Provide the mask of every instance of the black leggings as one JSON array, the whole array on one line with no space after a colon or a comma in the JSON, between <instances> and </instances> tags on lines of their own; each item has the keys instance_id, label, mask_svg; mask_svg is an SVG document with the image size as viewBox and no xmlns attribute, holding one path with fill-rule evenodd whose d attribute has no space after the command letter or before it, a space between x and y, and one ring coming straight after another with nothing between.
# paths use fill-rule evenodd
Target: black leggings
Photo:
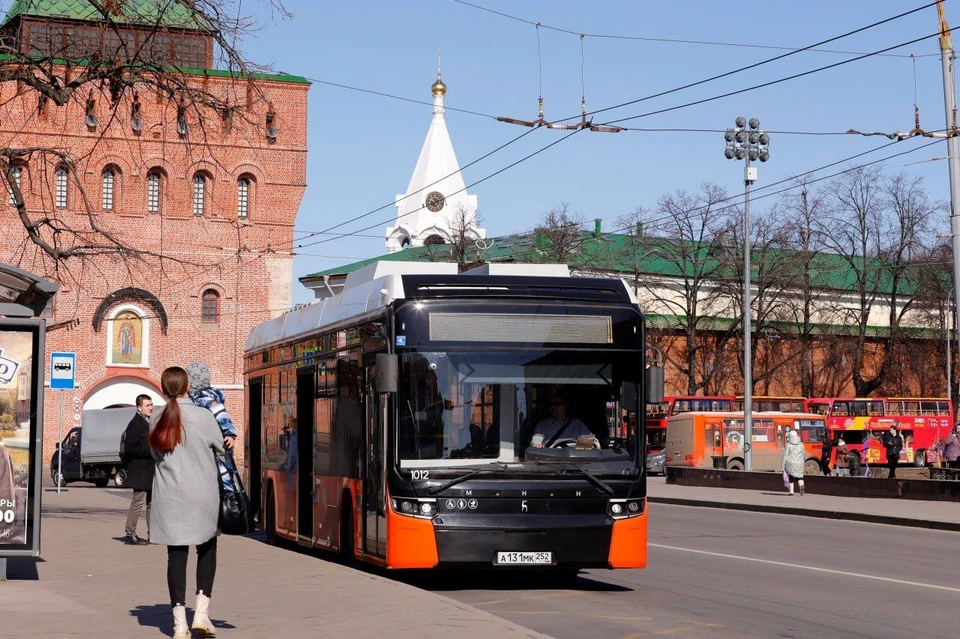
<instances>
[{"instance_id":1,"label":"black leggings","mask_svg":"<svg viewBox=\"0 0 960 639\"><path fill-rule=\"evenodd\" d=\"M186 577L189 546L168 546L168 567L167 576L169 592L172 606L185 605L186 589ZM215 577L217 560L217 537L213 538L203 544L196 546L197 554L197 593L202 591L207 597L211 596Z\"/></svg>"}]
</instances>

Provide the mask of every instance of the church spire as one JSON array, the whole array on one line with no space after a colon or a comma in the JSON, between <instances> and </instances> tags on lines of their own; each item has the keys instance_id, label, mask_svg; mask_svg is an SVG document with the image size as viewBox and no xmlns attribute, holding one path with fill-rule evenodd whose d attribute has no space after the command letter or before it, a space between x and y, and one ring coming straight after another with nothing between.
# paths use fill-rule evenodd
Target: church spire
<instances>
[{"instance_id":1,"label":"church spire","mask_svg":"<svg viewBox=\"0 0 960 639\"><path fill-rule=\"evenodd\" d=\"M439 51L437 77L431 88L433 99L433 117L410 181L405 194L397 195L397 218L394 225L386 230L386 251L393 252L411 246L448 243L452 241L458 228L465 224L469 237L482 240L487 234L476 226L477 195L468 194L445 122L443 102L448 88L442 79Z\"/></svg>"}]
</instances>

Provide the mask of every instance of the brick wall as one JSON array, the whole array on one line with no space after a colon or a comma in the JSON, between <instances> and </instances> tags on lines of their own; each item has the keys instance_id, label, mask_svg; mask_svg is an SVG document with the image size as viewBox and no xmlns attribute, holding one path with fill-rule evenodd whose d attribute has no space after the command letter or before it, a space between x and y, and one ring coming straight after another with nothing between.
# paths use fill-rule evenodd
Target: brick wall
<instances>
[{"instance_id":1,"label":"brick wall","mask_svg":"<svg viewBox=\"0 0 960 639\"><path fill-rule=\"evenodd\" d=\"M86 124L85 97L63 108L48 104L38 113L38 96L27 89L18 95L14 82L0 86L0 144L6 147L51 147L68 151L75 158L79 183L69 182L67 208L56 208L55 163L36 154L27 163L21 184L30 213L54 216L69 228L90 230L93 224L115 236L122 244L144 252L136 256L103 255L54 263L30 242L14 208L0 198L0 260L62 283L48 325L77 320L78 326L53 330L47 334L47 351L76 351L79 389L65 396L65 433L88 398L106 384L127 380L158 388L161 373L166 367L204 360L210 367L215 385L226 386L227 407L242 434L237 451L242 454L244 409L242 349L248 333L257 324L287 309L291 305L293 224L306 185L306 82L257 80L258 91L251 91L247 80L199 76L193 80L238 106L229 119L207 111L202 121L193 109L186 110L187 135L178 133L177 105L151 95L139 95L142 131L134 131L130 117L133 96L114 106L106 95L95 94L98 125L93 131ZM150 343L142 366L108 366L109 320L118 308L131 306L144 316ZM103 310L102 321L95 327L94 317L107 295L128 287L143 289L158 299L169 321L165 329L155 307L133 297L120 298ZM45 399L44 460L53 453L59 422L59 392L47 390ZM203 216L193 215L193 176L199 171L207 173L209 199ZM219 321L213 325L201 322L201 295L210 288L219 294ZM160 212L147 212L147 174L154 169L162 174ZM113 210L102 210L102 172L109 164L116 172ZM242 175L252 179L248 218L237 219L238 181ZM265 132L266 113L272 108L278 133L276 141L268 141Z\"/></svg>"}]
</instances>

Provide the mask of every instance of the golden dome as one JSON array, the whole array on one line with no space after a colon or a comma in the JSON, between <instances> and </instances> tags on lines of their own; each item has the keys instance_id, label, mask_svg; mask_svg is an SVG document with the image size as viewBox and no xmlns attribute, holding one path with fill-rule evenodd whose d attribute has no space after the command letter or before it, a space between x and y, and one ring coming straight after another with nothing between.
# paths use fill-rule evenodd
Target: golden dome
<instances>
[{"instance_id":1,"label":"golden dome","mask_svg":"<svg viewBox=\"0 0 960 639\"><path fill-rule=\"evenodd\" d=\"M431 90L434 96L441 96L445 95L447 91L447 87L442 81L439 77L433 85L432 84Z\"/></svg>"}]
</instances>

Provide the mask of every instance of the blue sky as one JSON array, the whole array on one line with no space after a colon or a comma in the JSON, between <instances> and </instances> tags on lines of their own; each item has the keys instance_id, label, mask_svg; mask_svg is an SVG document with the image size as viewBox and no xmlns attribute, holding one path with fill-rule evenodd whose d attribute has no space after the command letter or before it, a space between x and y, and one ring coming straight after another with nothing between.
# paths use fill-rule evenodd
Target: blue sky
<instances>
[{"instance_id":1,"label":"blue sky","mask_svg":"<svg viewBox=\"0 0 960 639\"><path fill-rule=\"evenodd\" d=\"M539 89L536 28L447 0L340 2L285 1L295 19L267 23L244 47L250 57L281 71L427 101L436 70L437 49L443 49L443 77L449 88L446 106L534 120ZM662 194L712 181L735 193L742 189L742 166L724 159L721 133L586 133L578 135L474 188L489 236L531 229L543 213L565 201L589 219L603 217L605 229L615 228L615 219L639 206L653 206ZM774 131L906 131L913 127L914 65L922 125L928 130L944 128L943 91L938 56L916 58L874 57L752 92L633 121L631 126L724 129L739 115L760 118L763 128ZM431 108L318 84L310 90L308 187L296 224L298 238L389 203L406 188L431 118ZM476 0L476 4L575 32L802 47L925 4L890 0L739 3L700 1L592 3L589 12L582 3L563 0ZM594 109L652 94L775 56L782 51L587 37L584 41L587 108ZM885 144L885 138L795 136L773 135L770 162L760 166L758 187ZM579 114L581 57L579 36L540 29L547 120ZM596 117L620 118L672 106L769 81L854 57L830 53L807 52L734 76ZM347 233L378 222L374 229L298 249L295 276L383 253L383 234L396 210L392 205L340 230ZM447 123L462 166L526 130L483 117L447 111ZM868 52L937 32L937 12L935 7L832 44L827 48ZM944 143L887 162L889 167L923 176L934 199L946 200L949 194L946 162L913 163L947 154ZM465 172L469 185L566 134L542 128ZM908 140L858 160L867 161L920 146L927 140ZM939 53L936 37L893 52L924 55ZM946 2L947 17L960 27L960 3ZM310 299L297 282L294 301ZM756 201L755 208L766 208L774 198Z\"/></svg>"}]
</instances>

